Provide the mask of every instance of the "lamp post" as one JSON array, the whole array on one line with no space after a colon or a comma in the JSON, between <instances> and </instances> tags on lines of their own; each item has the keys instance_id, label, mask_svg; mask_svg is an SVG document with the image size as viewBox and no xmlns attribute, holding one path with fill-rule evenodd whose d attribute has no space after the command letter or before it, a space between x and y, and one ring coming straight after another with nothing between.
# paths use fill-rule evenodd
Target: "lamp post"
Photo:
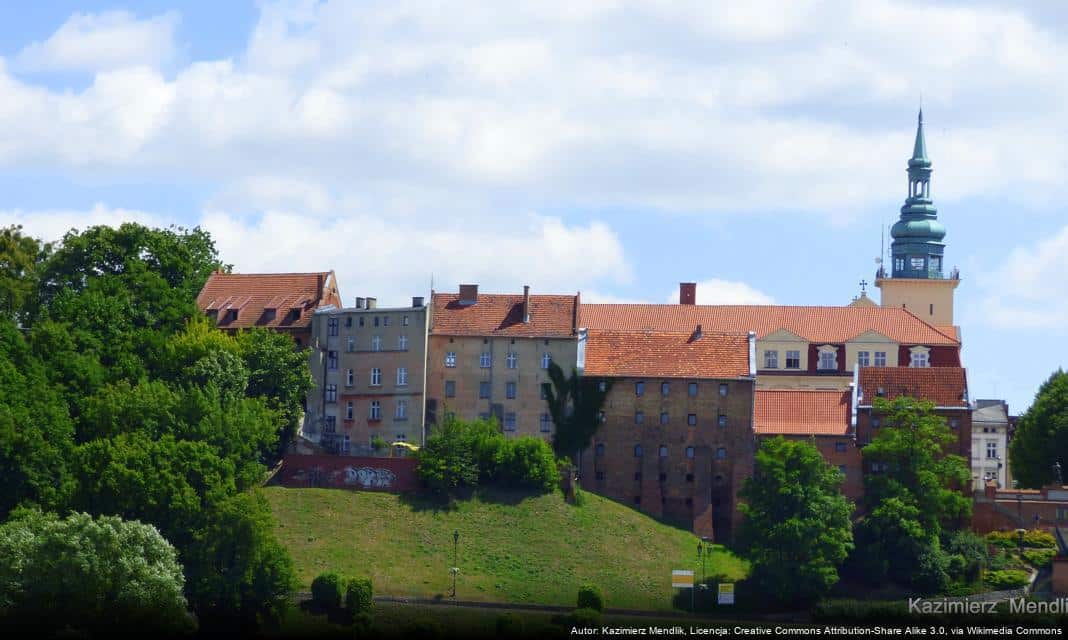
<instances>
[{"instance_id":1,"label":"lamp post","mask_svg":"<svg viewBox=\"0 0 1068 640\"><path fill-rule=\"evenodd\" d=\"M458 530L454 530L453 535L454 546L453 565L451 569L452 577L452 588L451 597L456 598L457 576L459 569L457 564L458 552L458 541L459 535Z\"/></svg>"}]
</instances>

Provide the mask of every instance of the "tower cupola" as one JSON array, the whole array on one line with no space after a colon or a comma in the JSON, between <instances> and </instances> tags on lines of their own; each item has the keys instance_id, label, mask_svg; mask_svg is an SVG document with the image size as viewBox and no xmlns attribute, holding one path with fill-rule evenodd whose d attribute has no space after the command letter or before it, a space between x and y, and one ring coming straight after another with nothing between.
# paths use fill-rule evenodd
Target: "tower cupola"
<instances>
[{"instance_id":1,"label":"tower cupola","mask_svg":"<svg viewBox=\"0 0 1068 640\"><path fill-rule=\"evenodd\" d=\"M930 188L932 164L927 156L922 109L919 113L916 135L912 157L908 161L908 196L900 211L900 219L891 227L892 278L943 279L943 264L945 227L937 220L937 210L933 205Z\"/></svg>"}]
</instances>

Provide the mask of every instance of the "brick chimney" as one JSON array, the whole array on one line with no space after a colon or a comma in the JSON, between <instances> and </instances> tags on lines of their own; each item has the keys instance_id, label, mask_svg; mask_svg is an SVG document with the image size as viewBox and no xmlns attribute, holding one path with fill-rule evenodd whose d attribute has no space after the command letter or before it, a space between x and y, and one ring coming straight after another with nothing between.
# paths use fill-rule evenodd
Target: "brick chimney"
<instances>
[{"instance_id":1,"label":"brick chimney","mask_svg":"<svg viewBox=\"0 0 1068 640\"><path fill-rule=\"evenodd\" d=\"M523 315L523 323L530 323L530 285L524 285Z\"/></svg>"},{"instance_id":2,"label":"brick chimney","mask_svg":"<svg viewBox=\"0 0 1068 640\"><path fill-rule=\"evenodd\" d=\"M687 305L695 305L696 293L696 283L690 282L680 283L680 304Z\"/></svg>"},{"instance_id":3,"label":"brick chimney","mask_svg":"<svg viewBox=\"0 0 1068 640\"><path fill-rule=\"evenodd\" d=\"M461 284L459 287L459 303L462 305L473 305L477 303L478 289L478 284Z\"/></svg>"}]
</instances>

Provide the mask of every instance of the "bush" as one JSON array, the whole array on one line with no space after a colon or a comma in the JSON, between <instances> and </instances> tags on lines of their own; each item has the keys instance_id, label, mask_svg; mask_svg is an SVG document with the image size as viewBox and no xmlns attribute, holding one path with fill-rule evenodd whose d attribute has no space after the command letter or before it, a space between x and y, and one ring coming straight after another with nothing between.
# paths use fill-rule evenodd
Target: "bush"
<instances>
[{"instance_id":1,"label":"bush","mask_svg":"<svg viewBox=\"0 0 1068 640\"><path fill-rule=\"evenodd\" d=\"M1019 536L1014 532L1002 531L988 533L985 538L990 545L1000 548L1009 549L1017 548L1019 545Z\"/></svg>"},{"instance_id":2,"label":"bush","mask_svg":"<svg viewBox=\"0 0 1068 640\"><path fill-rule=\"evenodd\" d=\"M912 586L923 594L932 594L944 592L948 586L950 581L948 572L949 558L939 546L935 544L922 550L917 559L917 566L912 579Z\"/></svg>"},{"instance_id":3,"label":"bush","mask_svg":"<svg viewBox=\"0 0 1068 640\"><path fill-rule=\"evenodd\" d=\"M547 442L538 438L526 436L511 440L502 440L497 448L493 457L493 467L492 477L499 485L533 489L542 492L552 492L559 482L559 473L552 449Z\"/></svg>"},{"instance_id":4,"label":"bush","mask_svg":"<svg viewBox=\"0 0 1068 640\"><path fill-rule=\"evenodd\" d=\"M577 604L578 609L591 609L599 612L604 610L604 597L601 591L597 586L590 584L583 584L578 591Z\"/></svg>"},{"instance_id":5,"label":"bush","mask_svg":"<svg viewBox=\"0 0 1068 640\"><path fill-rule=\"evenodd\" d=\"M361 612L353 616L353 623L352 625L353 633L356 638L365 637L377 637L381 634L376 633L373 624L373 618L371 614L367 612Z\"/></svg>"},{"instance_id":6,"label":"bush","mask_svg":"<svg viewBox=\"0 0 1068 640\"><path fill-rule=\"evenodd\" d=\"M962 530L944 536L945 540L943 547L946 553L950 554L949 573L953 579L973 582L978 579L983 569L989 565L990 555L986 541L972 531Z\"/></svg>"},{"instance_id":7,"label":"bush","mask_svg":"<svg viewBox=\"0 0 1068 640\"><path fill-rule=\"evenodd\" d=\"M344 594L343 586L344 582L339 574L331 572L321 574L314 579L311 586L312 601L330 611L339 609L342 605Z\"/></svg>"},{"instance_id":8,"label":"bush","mask_svg":"<svg viewBox=\"0 0 1068 640\"><path fill-rule=\"evenodd\" d=\"M513 613L506 613L497 617L495 625L496 633L498 637L515 637L523 634L523 622L521 618Z\"/></svg>"},{"instance_id":9,"label":"bush","mask_svg":"<svg viewBox=\"0 0 1068 640\"><path fill-rule=\"evenodd\" d=\"M353 578L348 581L345 586L345 596L344 601L346 610L354 616L364 613L369 613L373 607L373 590L371 580L367 578Z\"/></svg>"},{"instance_id":10,"label":"bush","mask_svg":"<svg viewBox=\"0 0 1068 640\"><path fill-rule=\"evenodd\" d=\"M1056 550L1052 549L1025 549L1022 554L1027 563L1037 568L1043 567L1049 565L1056 554Z\"/></svg>"},{"instance_id":11,"label":"bush","mask_svg":"<svg viewBox=\"0 0 1068 640\"><path fill-rule=\"evenodd\" d=\"M1022 546L1027 547L1049 549L1055 549L1057 546L1054 536L1046 531L1036 529L1027 531L1023 536Z\"/></svg>"},{"instance_id":12,"label":"bush","mask_svg":"<svg viewBox=\"0 0 1068 640\"><path fill-rule=\"evenodd\" d=\"M590 608L578 608L571 614L570 618L571 626L582 627L598 627L601 623L601 611Z\"/></svg>"},{"instance_id":13,"label":"bush","mask_svg":"<svg viewBox=\"0 0 1068 640\"><path fill-rule=\"evenodd\" d=\"M984 577L984 581L996 590L1002 590L1018 588L1027 584L1030 576L1027 572L1015 569L1006 569L997 571L988 571Z\"/></svg>"}]
</instances>

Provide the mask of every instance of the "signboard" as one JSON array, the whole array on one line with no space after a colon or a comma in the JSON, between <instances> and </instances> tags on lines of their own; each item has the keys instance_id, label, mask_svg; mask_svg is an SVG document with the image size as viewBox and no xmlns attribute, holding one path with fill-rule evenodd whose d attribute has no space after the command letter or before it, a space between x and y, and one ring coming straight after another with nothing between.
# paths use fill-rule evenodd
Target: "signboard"
<instances>
[{"instance_id":1,"label":"signboard","mask_svg":"<svg viewBox=\"0 0 1068 640\"><path fill-rule=\"evenodd\" d=\"M735 600L734 583L720 583L718 586L718 604L734 604Z\"/></svg>"},{"instance_id":2,"label":"signboard","mask_svg":"<svg viewBox=\"0 0 1068 640\"><path fill-rule=\"evenodd\" d=\"M692 589L694 586L694 572L689 570L672 570L672 588L679 588Z\"/></svg>"}]
</instances>

